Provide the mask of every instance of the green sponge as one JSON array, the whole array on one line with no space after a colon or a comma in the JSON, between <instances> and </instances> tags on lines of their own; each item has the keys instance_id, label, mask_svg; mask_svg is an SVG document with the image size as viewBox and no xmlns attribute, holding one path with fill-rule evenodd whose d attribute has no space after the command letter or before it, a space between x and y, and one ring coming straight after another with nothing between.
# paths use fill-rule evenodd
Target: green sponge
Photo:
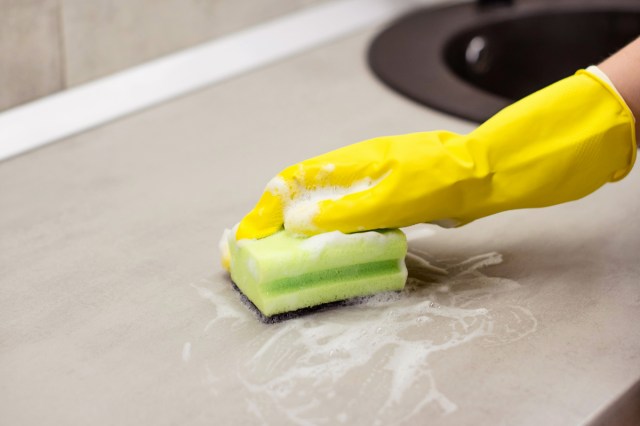
<instances>
[{"instance_id":1,"label":"green sponge","mask_svg":"<svg viewBox=\"0 0 640 426\"><path fill-rule=\"evenodd\" d=\"M227 239L231 278L244 295L267 317L300 309L359 296L369 295L383 291L402 290L408 273L404 261L407 250L406 236L401 230L384 230L349 234L332 232L305 238L296 237L285 230L263 239L236 241L233 233L229 233Z\"/></svg>"}]
</instances>

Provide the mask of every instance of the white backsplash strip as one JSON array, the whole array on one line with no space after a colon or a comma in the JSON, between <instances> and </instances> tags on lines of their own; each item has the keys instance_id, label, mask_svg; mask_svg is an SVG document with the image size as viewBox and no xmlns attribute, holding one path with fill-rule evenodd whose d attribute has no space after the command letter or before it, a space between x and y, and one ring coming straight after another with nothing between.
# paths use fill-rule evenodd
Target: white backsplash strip
<instances>
[{"instance_id":1,"label":"white backsplash strip","mask_svg":"<svg viewBox=\"0 0 640 426\"><path fill-rule=\"evenodd\" d=\"M0 113L0 161L44 145L81 132L142 109L279 60L389 19L413 7L437 1L411 0L339 0L306 9L225 37L154 60L144 64Z\"/></svg>"}]
</instances>

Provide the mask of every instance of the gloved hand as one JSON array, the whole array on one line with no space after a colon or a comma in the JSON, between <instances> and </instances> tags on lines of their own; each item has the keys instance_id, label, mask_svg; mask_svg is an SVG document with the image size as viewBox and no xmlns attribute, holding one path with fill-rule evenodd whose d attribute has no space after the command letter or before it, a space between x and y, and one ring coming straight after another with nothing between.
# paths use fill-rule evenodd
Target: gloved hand
<instances>
[{"instance_id":1,"label":"gloved hand","mask_svg":"<svg viewBox=\"0 0 640 426\"><path fill-rule=\"evenodd\" d=\"M506 108L467 135L438 131L378 138L351 145L302 162L287 168L270 181L257 205L241 222L236 233L237 239L266 237L284 227L296 233L308 235L335 230L347 233L372 229L401 227L423 222L455 226L504 210L548 206L580 198L592 192L607 182L619 180L629 172L635 160L636 149L633 115L617 92L599 77L582 70L574 75L535 93Z\"/></svg>"}]
</instances>

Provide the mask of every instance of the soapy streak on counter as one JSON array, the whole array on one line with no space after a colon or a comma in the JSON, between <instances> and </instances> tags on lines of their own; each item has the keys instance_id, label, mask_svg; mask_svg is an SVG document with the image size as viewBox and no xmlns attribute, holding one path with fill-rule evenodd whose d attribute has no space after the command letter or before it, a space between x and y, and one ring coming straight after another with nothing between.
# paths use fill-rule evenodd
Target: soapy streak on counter
<instances>
[{"instance_id":1,"label":"soapy streak on counter","mask_svg":"<svg viewBox=\"0 0 640 426\"><path fill-rule=\"evenodd\" d=\"M428 357L435 352L451 350L479 338L484 346L505 344L516 341L536 331L538 322L529 309L518 304L523 286L512 280L492 276L482 271L503 261L499 253L485 253L462 260L436 260L433 256L410 246L407 262L410 277L403 292L374 295L355 305L339 307L266 326L261 332L243 344L245 357L229 359L229 365L212 367L206 360L206 353L201 354L204 361L203 369L215 400L217 383L226 375L228 380L240 382L247 392L244 408L265 424L281 424L284 417L292 424L347 423L356 419L360 423L377 425L415 421L426 415L444 415L457 411L458 405L439 390ZM209 336L219 334L218 327L229 327L237 333L257 320L254 313L246 308L229 286L220 287L216 280L204 280L192 285L200 296L211 301L217 314L204 328L195 345L198 350L207 351ZM518 299L497 309L486 309L483 303L499 294L503 297L519 289ZM366 377L355 389L348 382L355 372ZM430 231L423 229L409 234L408 239L430 235ZM326 411L327 404L332 404L332 410Z\"/></svg>"}]
</instances>

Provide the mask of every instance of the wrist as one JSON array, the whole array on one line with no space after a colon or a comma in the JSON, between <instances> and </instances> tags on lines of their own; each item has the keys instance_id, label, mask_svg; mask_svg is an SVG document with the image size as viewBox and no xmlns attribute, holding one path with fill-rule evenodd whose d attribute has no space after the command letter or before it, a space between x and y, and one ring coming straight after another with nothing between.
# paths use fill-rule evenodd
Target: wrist
<instances>
[{"instance_id":1,"label":"wrist","mask_svg":"<svg viewBox=\"0 0 640 426\"><path fill-rule=\"evenodd\" d=\"M616 85L602 69L602 66L592 65L583 70L594 77L606 86L611 89L612 92L616 94L623 106L629 111L634 122L636 139L640 133L640 105L635 105L633 101L636 101L635 97L630 95L629 91L625 90L625 95L623 95ZM636 142L640 144L640 139Z\"/></svg>"},{"instance_id":2,"label":"wrist","mask_svg":"<svg viewBox=\"0 0 640 426\"><path fill-rule=\"evenodd\" d=\"M640 133L640 79L637 74L637 70L640 69L640 37L621 50L597 66L598 68L608 79L610 86L616 90L624 100L629 109L635 117L635 124L636 134Z\"/></svg>"}]
</instances>

